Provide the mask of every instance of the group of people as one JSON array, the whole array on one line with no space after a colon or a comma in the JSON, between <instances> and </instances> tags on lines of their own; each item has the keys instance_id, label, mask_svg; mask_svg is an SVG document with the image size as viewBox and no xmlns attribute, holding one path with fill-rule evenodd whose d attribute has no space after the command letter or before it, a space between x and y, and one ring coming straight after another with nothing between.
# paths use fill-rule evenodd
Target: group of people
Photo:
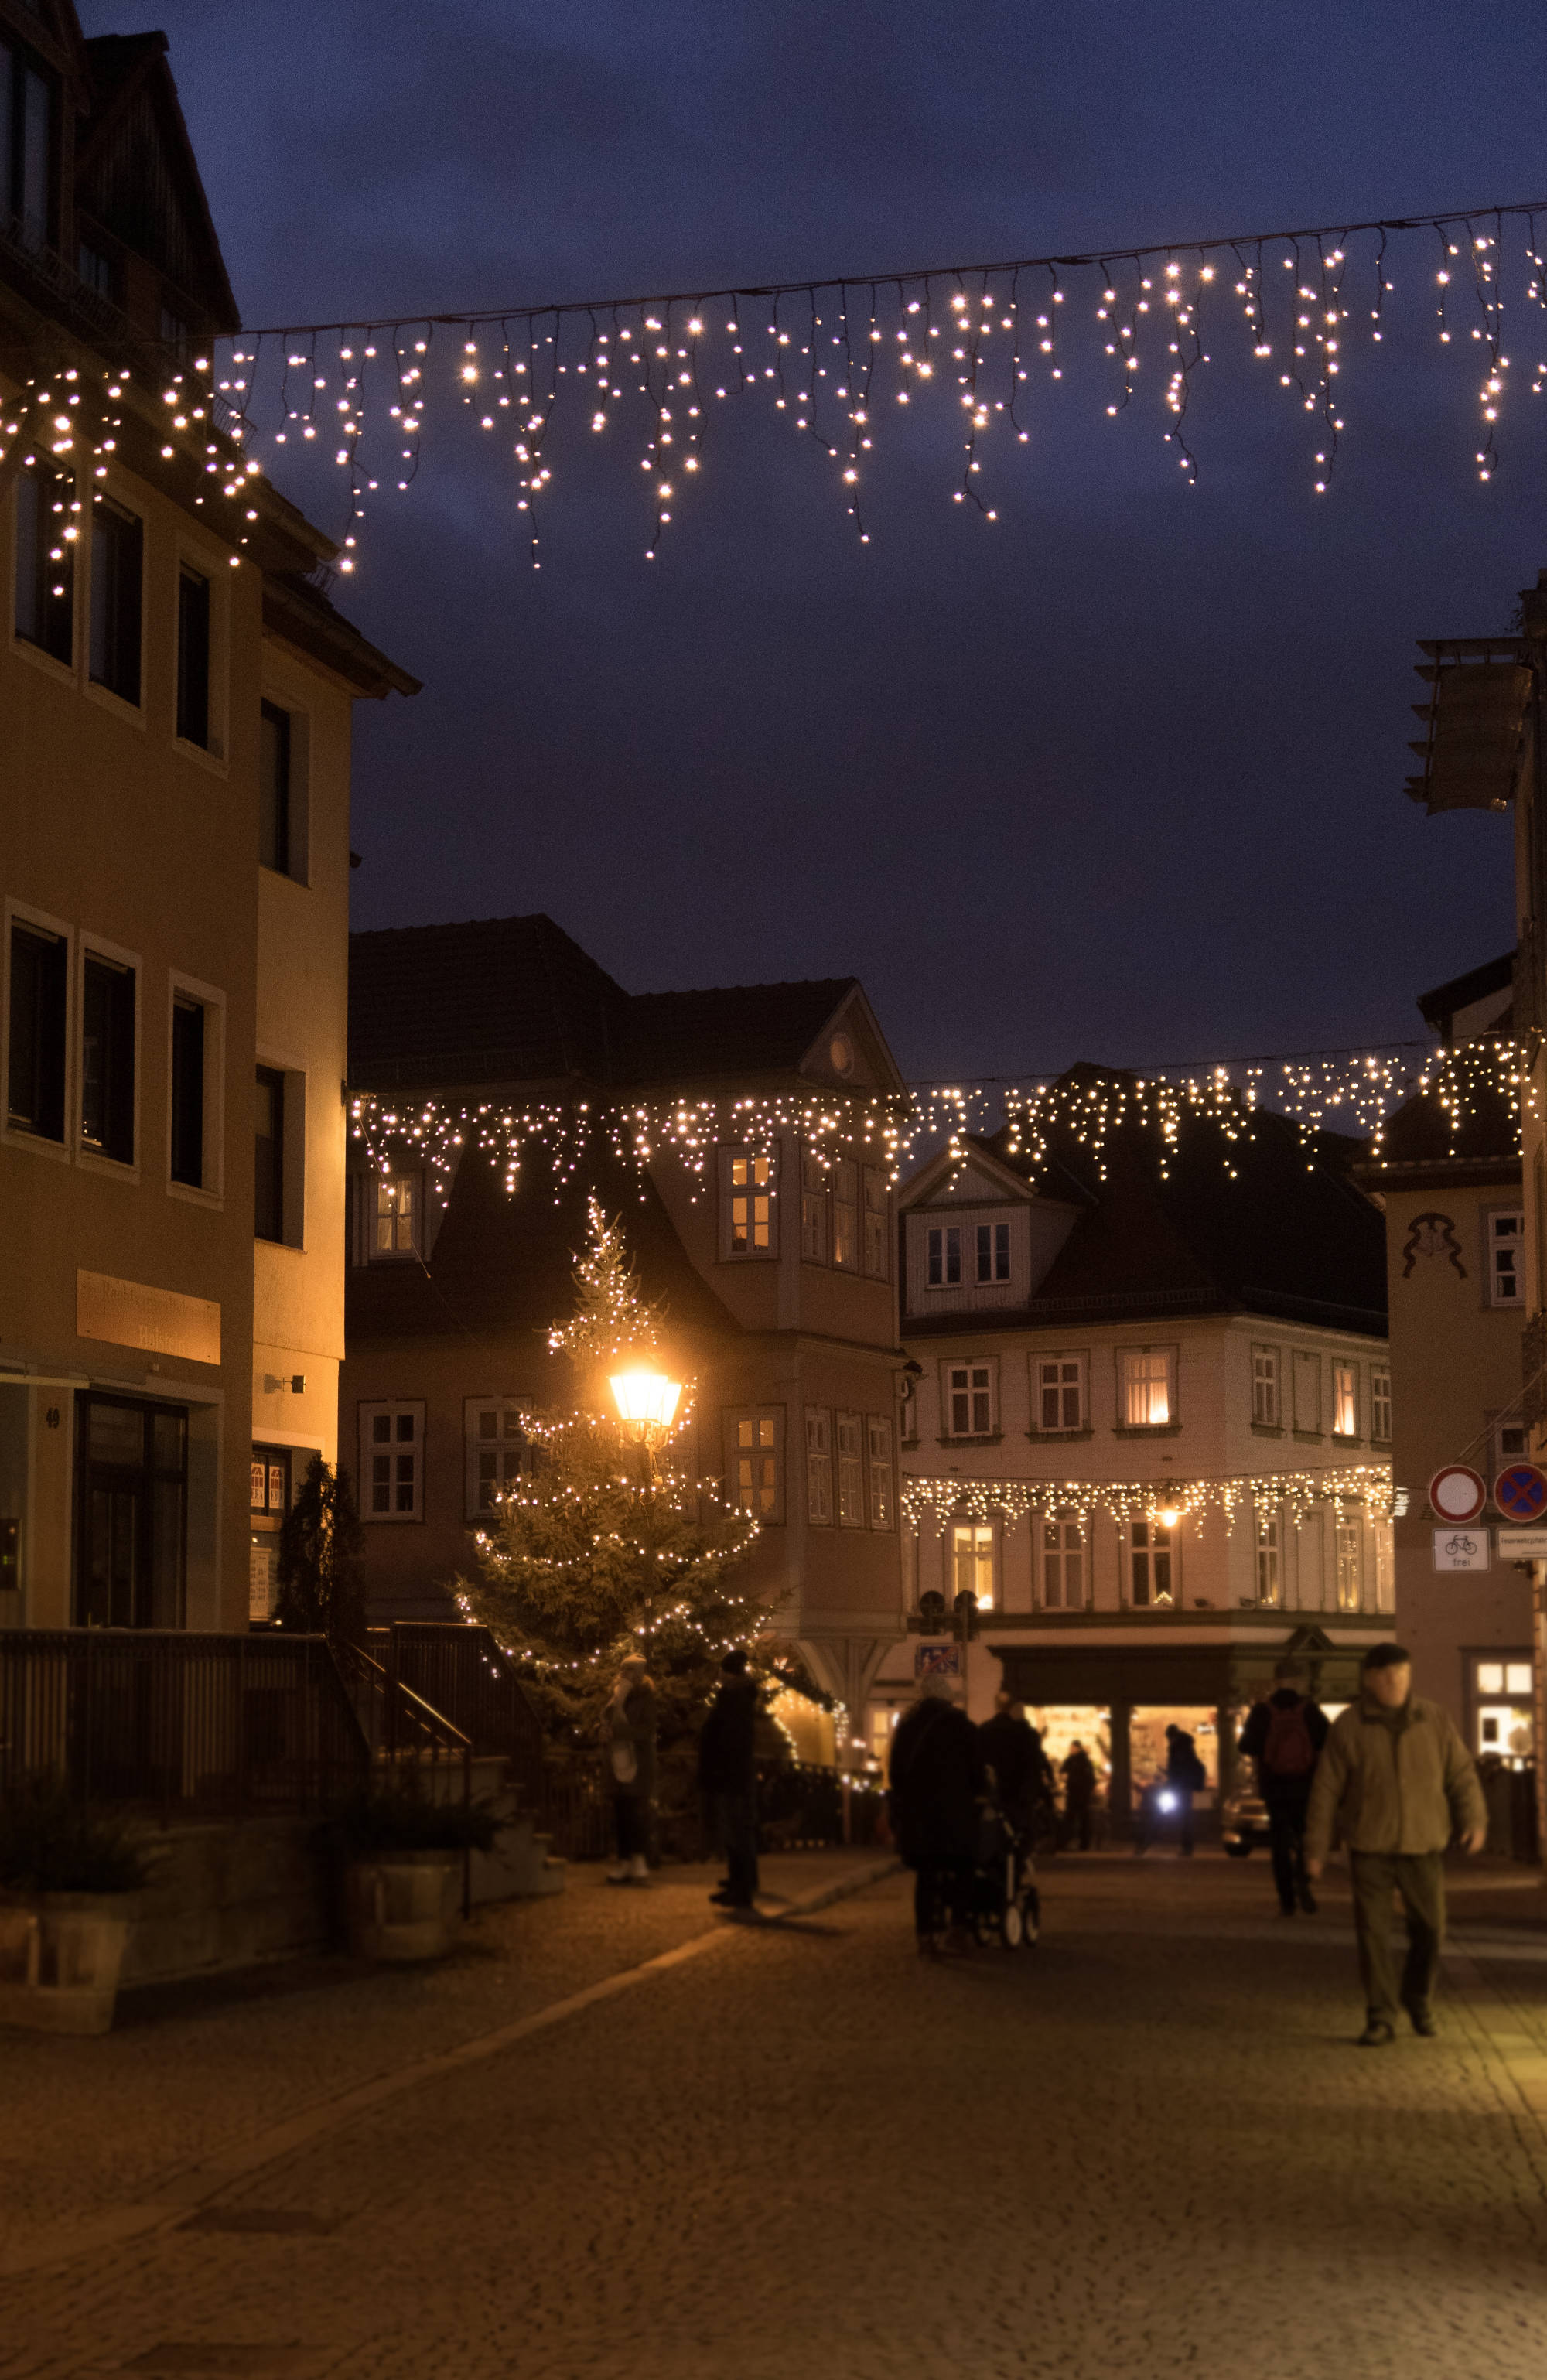
<instances>
[{"instance_id":1,"label":"group of people","mask_svg":"<svg viewBox=\"0 0 1547 2380\"><path fill-rule=\"evenodd\" d=\"M915 1876L914 1928L920 1956L932 1958L968 1946L968 1910L982 1815L991 1801L1028 1852L1036 1830L1039 1804L1052 1803L1054 1776L1039 1730L1028 1720L1023 1705L1003 1692L996 1696L993 1716L977 1727L954 1699L949 1678L931 1672L922 1679L918 1700L901 1717L893 1738L889 1775L889 1813L897 1850ZM1089 1849L1096 1773L1086 1751L1077 1742L1063 1765L1066 1822Z\"/></svg>"},{"instance_id":2,"label":"group of people","mask_svg":"<svg viewBox=\"0 0 1547 2380\"><path fill-rule=\"evenodd\" d=\"M756 1768L756 1727L760 1694L744 1649L733 1648L722 1659L719 1685L700 1734L698 1749L699 1781L710 1839L726 1862L726 1872L709 1897L715 1906L737 1912L754 1909L759 1882ZM630 1654L623 1661L604 1714L616 1850L607 1880L617 1886L647 1884L656 1779L658 1722L656 1695L644 1657Z\"/></svg>"}]
</instances>

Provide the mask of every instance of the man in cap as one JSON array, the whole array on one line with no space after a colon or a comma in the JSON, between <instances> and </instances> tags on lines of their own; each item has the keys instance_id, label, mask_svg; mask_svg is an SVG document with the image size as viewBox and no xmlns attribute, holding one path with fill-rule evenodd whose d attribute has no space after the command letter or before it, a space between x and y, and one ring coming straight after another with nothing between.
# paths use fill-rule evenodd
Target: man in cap
<instances>
[{"instance_id":1,"label":"man in cap","mask_svg":"<svg viewBox=\"0 0 1547 2380\"><path fill-rule=\"evenodd\" d=\"M1444 1929L1443 1854L1454 1832L1469 1854L1483 1850L1488 1816L1474 1763L1451 1718L1439 1706L1411 1695L1411 1658L1402 1645L1383 1642L1365 1653L1360 1696L1333 1723L1311 1788L1306 1832L1306 1872L1318 1878L1337 1829L1347 1845L1367 2019L1360 2046L1393 2043L1398 2005L1405 2006L1415 2034L1432 2036L1431 1996ZM1391 1943L1394 1891L1402 1898L1408 1949L1398 1986Z\"/></svg>"}]
</instances>

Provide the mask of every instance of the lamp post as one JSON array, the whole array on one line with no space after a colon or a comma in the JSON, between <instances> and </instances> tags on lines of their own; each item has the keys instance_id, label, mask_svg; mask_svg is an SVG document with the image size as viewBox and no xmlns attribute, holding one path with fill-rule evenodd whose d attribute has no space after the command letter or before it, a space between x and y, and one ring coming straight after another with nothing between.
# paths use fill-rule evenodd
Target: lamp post
<instances>
[{"instance_id":1,"label":"lamp post","mask_svg":"<svg viewBox=\"0 0 1547 2380\"><path fill-rule=\"evenodd\" d=\"M623 1425L636 1434L640 1447L641 1477L647 1487L653 1483L652 1447L670 1431L682 1390L682 1383L672 1380L641 1361L630 1363L627 1368L610 1377L609 1383Z\"/></svg>"}]
</instances>

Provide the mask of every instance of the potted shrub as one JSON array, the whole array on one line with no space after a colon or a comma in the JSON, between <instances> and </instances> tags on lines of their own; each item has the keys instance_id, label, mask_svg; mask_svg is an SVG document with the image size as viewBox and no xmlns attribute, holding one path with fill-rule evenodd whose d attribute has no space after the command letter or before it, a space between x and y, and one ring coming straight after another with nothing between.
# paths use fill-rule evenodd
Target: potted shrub
<instances>
[{"instance_id":1,"label":"potted shrub","mask_svg":"<svg viewBox=\"0 0 1547 2380\"><path fill-rule=\"evenodd\" d=\"M335 1810L323 1831L328 1846L342 1867L343 1908L347 1945L353 1955L394 1962L426 1961L446 1954L460 1926L464 1863L471 1851L489 1852L503 1824L488 1799L467 1803L431 1798L413 1779L372 1782Z\"/></svg>"},{"instance_id":2,"label":"potted shrub","mask_svg":"<svg viewBox=\"0 0 1547 2380\"><path fill-rule=\"evenodd\" d=\"M121 1823L75 1803L57 1779L30 1779L0 1803L0 2022L52 2031L100 2034L111 2027L128 1925L127 1897L147 1882L147 1862Z\"/></svg>"}]
</instances>

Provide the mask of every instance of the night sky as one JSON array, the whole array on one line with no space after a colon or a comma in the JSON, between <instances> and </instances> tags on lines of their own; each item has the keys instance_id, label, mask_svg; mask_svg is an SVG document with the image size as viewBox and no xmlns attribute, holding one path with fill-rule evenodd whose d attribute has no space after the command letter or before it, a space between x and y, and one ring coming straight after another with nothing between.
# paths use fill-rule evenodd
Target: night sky
<instances>
[{"instance_id":1,"label":"night sky","mask_svg":"<svg viewBox=\"0 0 1547 2380\"><path fill-rule=\"evenodd\" d=\"M430 432L418 484L377 511L346 609L425 686L417 700L359 707L355 783L356 924L374 927L545 909L630 990L858 973L910 1076L1046 1072L1078 1058L1139 1064L1323 1048L1414 1034L1418 991L1505 948L1512 935L1507 820L1466 815L1428 821L1404 796L1416 637L1500 630L1546 556L1547 402L1524 385L1547 331L1514 322L1517 382L1497 479L1476 481L1476 354L1443 358L1419 340L1435 256L1412 237L1392 261L1405 327L1346 378L1348 429L1332 495L1311 494L1305 430L1245 368L1210 366L1188 420L1203 472L1189 492L1151 408L1109 424L1093 379L1042 396L1030 447L1005 460L992 531L957 507L945 417L890 443L859 548L819 463L763 419L725 439L692 516L647 565L636 487L574 473L548 510L540 575L529 570L508 459ZM765 0L568 1L403 0L82 0L87 33L163 27L238 301L250 324L861 273L1503 202L1543 194L1547 15L1536 0L1460 9L1422 0Z\"/></svg>"}]
</instances>

